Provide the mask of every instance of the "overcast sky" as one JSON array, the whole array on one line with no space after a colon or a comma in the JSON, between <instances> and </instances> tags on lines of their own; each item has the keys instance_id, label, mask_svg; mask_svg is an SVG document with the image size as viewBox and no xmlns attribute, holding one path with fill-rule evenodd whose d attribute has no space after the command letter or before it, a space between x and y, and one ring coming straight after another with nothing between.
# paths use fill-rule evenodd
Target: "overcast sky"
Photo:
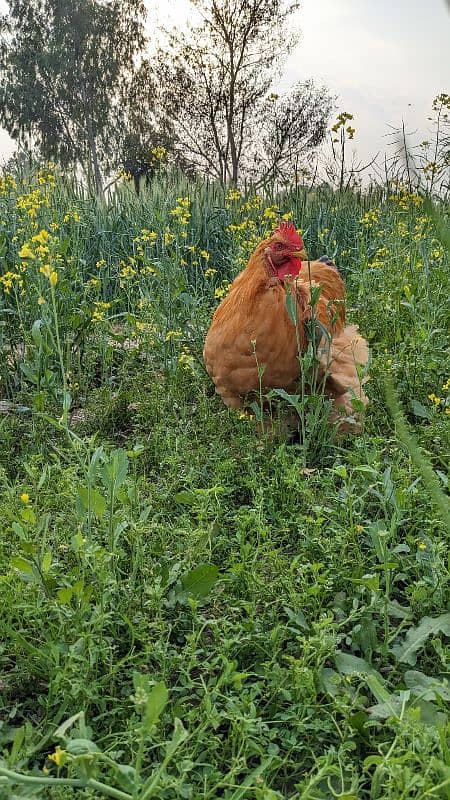
<instances>
[{"instance_id":1,"label":"overcast sky","mask_svg":"<svg viewBox=\"0 0 450 800\"><path fill-rule=\"evenodd\" d=\"M336 108L354 113L356 131L355 144L360 158L367 159L386 148L389 125L400 125L403 118L411 131L418 129L425 136L433 98L440 92L450 93L450 12L445 0L303 0L298 19L302 34L299 44L289 58L281 88L287 88L291 83L311 77L318 83L325 83L336 97ZM148 30L154 29L154 11L156 7L160 21L166 24L170 21L184 25L189 13L189 0L171 0L170 4L159 0L148 0L149 11ZM0 158L9 156L14 147L6 132L0 130Z\"/></svg>"}]
</instances>

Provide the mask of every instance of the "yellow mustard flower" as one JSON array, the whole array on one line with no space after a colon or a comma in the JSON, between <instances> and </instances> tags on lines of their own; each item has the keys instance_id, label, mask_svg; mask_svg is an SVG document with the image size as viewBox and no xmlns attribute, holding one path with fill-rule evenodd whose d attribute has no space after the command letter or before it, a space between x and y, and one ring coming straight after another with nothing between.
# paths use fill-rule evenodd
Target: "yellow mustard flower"
<instances>
[{"instance_id":1,"label":"yellow mustard flower","mask_svg":"<svg viewBox=\"0 0 450 800\"><path fill-rule=\"evenodd\" d=\"M50 234L44 229L43 228L40 232L32 237L32 241L40 245L46 245L48 242L50 238Z\"/></svg>"},{"instance_id":2,"label":"yellow mustard flower","mask_svg":"<svg viewBox=\"0 0 450 800\"><path fill-rule=\"evenodd\" d=\"M35 258L35 254L34 253L31 249L28 243L25 243L22 247L19 252L19 257L23 259L31 258L31 259Z\"/></svg>"},{"instance_id":3,"label":"yellow mustard flower","mask_svg":"<svg viewBox=\"0 0 450 800\"><path fill-rule=\"evenodd\" d=\"M58 745L55 750L55 752L49 755L48 759L54 762L57 766L61 766L66 762L67 751L64 750Z\"/></svg>"},{"instance_id":4,"label":"yellow mustard flower","mask_svg":"<svg viewBox=\"0 0 450 800\"><path fill-rule=\"evenodd\" d=\"M181 338L183 334L181 330L170 330L166 333L165 340L167 342Z\"/></svg>"}]
</instances>

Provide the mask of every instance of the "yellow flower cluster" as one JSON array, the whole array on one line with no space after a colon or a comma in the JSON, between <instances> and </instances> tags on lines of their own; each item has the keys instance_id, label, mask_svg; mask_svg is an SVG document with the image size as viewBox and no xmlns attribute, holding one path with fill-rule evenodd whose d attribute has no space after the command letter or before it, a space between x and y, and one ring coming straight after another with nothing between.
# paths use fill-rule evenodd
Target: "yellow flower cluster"
<instances>
[{"instance_id":1,"label":"yellow flower cluster","mask_svg":"<svg viewBox=\"0 0 450 800\"><path fill-rule=\"evenodd\" d=\"M256 209L259 209L262 203L262 197L256 193L254 196L249 198L246 202L241 205L241 211L246 213Z\"/></svg>"},{"instance_id":2,"label":"yellow flower cluster","mask_svg":"<svg viewBox=\"0 0 450 800\"><path fill-rule=\"evenodd\" d=\"M363 226L370 227L379 224L380 218L380 213L381 213L380 209L375 207L366 212L360 220L360 224L365 225Z\"/></svg>"},{"instance_id":3,"label":"yellow flower cluster","mask_svg":"<svg viewBox=\"0 0 450 800\"><path fill-rule=\"evenodd\" d=\"M269 220L273 221L277 221L279 217L279 212L277 206L269 206L264 209L262 216L263 220L265 221Z\"/></svg>"},{"instance_id":4,"label":"yellow flower cluster","mask_svg":"<svg viewBox=\"0 0 450 800\"><path fill-rule=\"evenodd\" d=\"M442 259L444 255L444 251L442 247L443 246L438 245L438 246L431 250L431 251L430 255L433 260L440 260Z\"/></svg>"},{"instance_id":5,"label":"yellow flower cluster","mask_svg":"<svg viewBox=\"0 0 450 800\"><path fill-rule=\"evenodd\" d=\"M181 225L187 225L191 217L190 208L191 202L189 197L177 197L177 206L170 211L171 216L175 217Z\"/></svg>"},{"instance_id":6,"label":"yellow flower cluster","mask_svg":"<svg viewBox=\"0 0 450 800\"><path fill-rule=\"evenodd\" d=\"M97 323L102 322L105 318L105 313L111 306L111 302L95 301L94 304L94 308L92 312L92 322Z\"/></svg>"},{"instance_id":7,"label":"yellow flower cluster","mask_svg":"<svg viewBox=\"0 0 450 800\"><path fill-rule=\"evenodd\" d=\"M156 275L157 271L155 267L149 264L145 264L140 270L140 274L143 275Z\"/></svg>"},{"instance_id":8,"label":"yellow flower cluster","mask_svg":"<svg viewBox=\"0 0 450 800\"><path fill-rule=\"evenodd\" d=\"M56 184L56 180L54 172L56 166L53 162L49 162L46 169L44 167L38 171L37 177L37 181L40 186L47 186L50 188L55 188Z\"/></svg>"},{"instance_id":9,"label":"yellow flower cluster","mask_svg":"<svg viewBox=\"0 0 450 800\"><path fill-rule=\"evenodd\" d=\"M135 267L136 261L133 257L129 256L129 263L125 262L124 260L120 260L119 264L120 266L119 275L120 279L129 280L136 275L136 271Z\"/></svg>"},{"instance_id":10,"label":"yellow flower cluster","mask_svg":"<svg viewBox=\"0 0 450 800\"><path fill-rule=\"evenodd\" d=\"M401 210L407 211L414 207L417 207L422 205L424 201L422 197L416 193L405 190L396 195L390 195L389 198L390 201L397 204Z\"/></svg>"},{"instance_id":11,"label":"yellow flower cluster","mask_svg":"<svg viewBox=\"0 0 450 800\"><path fill-rule=\"evenodd\" d=\"M49 203L48 197L44 194L40 188L37 188L27 194L18 196L16 200L16 207L27 215L32 219L35 219L41 207L45 206L48 207Z\"/></svg>"},{"instance_id":12,"label":"yellow flower cluster","mask_svg":"<svg viewBox=\"0 0 450 800\"><path fill-rule=\"evenodd\" d=\"M211 277L214 276L217 272L217 270L213 268L210 267L206 269L204 274L206 278L207 277Z\"/></svg>"},{"instance_id":13,"label":"yellow flower cluster","mask_svg":"<svg viewBox=\"0 0 450 800\"><path fill-rule=\"evenodd\" d=\"M101 280L100 279L95 277L88 280L86 286L89 288L95 288L93 289L99 288L101 284Z\"/></svg>"},{"instance_id":14,"label":"yellow flower cluster","mask_svg":"<svg viewBox=\"0 0 450 800\"><path fill-rule=\"evenodd\" d=\"M163 146L156 146L151 149L152 164L156 164L158 163L161 164L167 162L168 158L168 153L167 149Z\"/></svg>"},{"instance_id":15,"label":"yellow flower cluster","mask_svg":"<svg viewBox=\"0 0 450 800\"><path fill-rule=\"evenodd\" d=\"M40 232L32 237L32 242L39 245L43 246L47 245L50 239L50 234L44 229L43 228Z\"/></svg>"},{"instance_id":16,"label":"yellow flower cluster","mask_svg":"<svg viewBox=\"0 0 450 800\"><path fill-rule=\"evenodd\" d=\"M215 289L214 296L217 299L221 299L226 295L227 295L231 288L231 283L227 282L223 282L220 286Z\"/></svg>"},{"instance_id":17,"label":"yellow flower cluster","mask_svg":"<svg viewBox=\"0 0 450 800\"><path fill-rule=\"evenodd\" d=\"M436 409L442 409L448 417L450 414L450 407L449 403L450 399L449 397L445 400L434 393L430 393L427 398L432 402ZM442 388L447 392L450 386L449 380Z\"/></svg>"},{"instance_id":18,"label":"yellow flower cluster","mask_svg":"<svg viewBox=\"0 0 450 800\"><path fill-rule=\"evenodd\" d=\"M445 399L438 396L434 393L429 393L428 398L433 404L437 410L442 410L448 417L450 414L450 398L449 394L450 390L450 377L442 384L442 392L447 394Z\"/></svg>"},{"instance_id":19,"label":"yellow flower cluster","mask_svg":"<svg viewBox=\"0 0 450 800\"><path fill-rule=\"evenodd\" d=\"M66 223L72 220L76 222L80 222L80 217L79 213L75 210L71 210L64 215L63 220Z\"/></svg>"},{"instance_id":20,"label":"yellow flower cluster","mask_svg":"<svg viewBox=\"0 0 450 800\"><path fill-rule=\"evenodd\" d=\"M407 238L409 235L408 227L406 223L402 220L399 220L396 226L396 231L399 237L402 238Z\"/></svg>"},{"instance_id":21,"label":"yellow flower cluster","mask_svg":"<svg viewBox=\"0 0 450 800\"><path fill-rule=\"evenodd\" d=\"M52 236L47 230L41 229L38 233L31 237L30 241L24 242L18 253L20 259L24 262L30 260L41 262L39 268L39 272L47 278L52 288L56 287L58 280L58 273L56 267L62 260L57 251L58 240ZM18 268L23 272L26 270L26 264L24 263Z\"/></svg>"},{"instance_id":22,"label":"yellow flower cluster","mask_svg":"<svg viewBox=\"0 0 450 800\"><path fill-rule=\"evenodd\" d=\"M158 234L154 231L143 228L139 236L134 239L134 243L144 243L153 245L157 242Z\"/></svg>"},{"instance_id":23,"label":"yellow flower cluster","mask_svg":"<svg viewBox=\"0 0 450 800\"><path fill-rule=\"evenodd\" d=\"M58 767L62 766L66 763L68 754L66 750L64 750L58 745L53 753L48 756L48 759L54 762Z\"/></svg>"},{"instance_id":24,"label":"yellow flower cluster","mask_svg":"<svg viewBox=\"0 0 450 800\"><path fill-rule=\"evenodd\" d=\"M343 112L338 115L336 123L332 127L331 129L333 133L337 133L341 129L343 129L348 121L353 120L353 115L347 112ZM349 125L345 128L349 139L353 139L355 133L355 129Z\"/></svg>"},{"instance_id":25,"label":"yellow flower cluster","mask_svg":"<svg viewBox=\"0 0 450 800\"><path fill-rule=\"evenodd\" d=\"M135 323L136 330L140 333L143 333L152 334L156 332L156 327L150 323L138 320L136 320Z\"/></svg>"},{"instance_id":26,"label":"yellow flower cluster","mask_svg":"<svg viewBox=\"0 0 450 800\"><path fill-rule=\"evenodd\" d=\"M225 198L228 203L232 202L236 202L241 199L241 192L236 188L232 188L228 190L228 191Z\"/></svg>"},{"instance_id":27,"label":"yellow flower cluster","mask_svg":"<svg viewBox=\"0 0 450 800\"><path fill-rule=\"evenodd\" d=\"M181 330L170 330L166 333L165 340L167 342L168 342L179 339L181 338L183 334Z\"/></svg>"},{"instance_id":28,"label":"yellow flower cluster","mask_svg":"<svg viewBox=\"0 0 450 800\"><path fill-rule=\"evenodd\" d=\"M246 218L241 223L237 224L230 223L227 227L227 231L233 233L246 233L250 230L256 230L256 223L251 219Z\"/></svg>"},{"instance_id":29,"label":"yellow flower cluster","mask_svg":"<svg viewBox=\"0 0 450 800\"><path fill-rule=\"evenodd\" d=\"M15 287L19 288L21 291L23 288L23 280L20 274L16 272L8 271L0 276L0 283L2 287L5 294L10 294L12 289Z\"/></svg>"},{"instance_id":30,"label":"yellow flower cluster","mask_svg":"<svg viewBox=\"0 0 450 800\"><path fill-rule=\"evenodd\" d=\"M375 257L372 261L368 263L368 268L379 268L383 266L385 260L389 255L389 251L386 247L382 247L377 249Z\"/></svg>"},{"instance_id":31,"label":"yellow flower cluster","mask_svg":"<svg viewBox=\"0 0 450 800\"><path fill-rule=\"evenodd\" d=\"M17 187L17 184L14 178L10 174L6 174L0 177L0 196L6 196L10 191L14 191Z\"/></svg>"},{"instance_id":32,"label":"yellow flower cluster","mask_svg":"<svg viewBox=\"0 0 450 800\"><path fill-rule=\"evenodd\" d=\"M57 285L58 279L58 275L57 271L52 268L50 264L47 263L40 266L39 271L48 279L51 286L53 289Z\"/></svg>"},{"instance_id":33,"label":"yellow flower cluster","mask_svg":"<svg viewBox=\"0 0 450 800\"><path fill-rule=\"evenodd\" d=\"M178 359L178 364L188 371L193 372L194 370L194 359L192 355L189 350L185 347L183 347L182 351Z\"/></svg>"},{"instance_id":34,"label":"yellow flower cluster","mask_svg":"<svg viewBox=\"0 0 450 800\"><path fill-rule=\"evenodd\" d=\"M18 254L21 259L35 259L35 256L36 257L34 252L30 247L28 243L24 243L20 250L19 249L19 254Z\"/></svg>"}]
</instances>

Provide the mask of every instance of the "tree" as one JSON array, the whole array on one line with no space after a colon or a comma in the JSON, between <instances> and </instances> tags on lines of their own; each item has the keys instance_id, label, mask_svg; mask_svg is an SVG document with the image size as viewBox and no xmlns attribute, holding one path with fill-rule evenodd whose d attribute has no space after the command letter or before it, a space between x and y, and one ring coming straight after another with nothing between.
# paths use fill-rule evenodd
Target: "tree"
<instances>
[{"instance_id":1,"label":"tree","mask_svg":"<svg viewBox=\"0 0 450 800\"><path fill-rule=\"evenodd\" d=\"M145 44L144 28L145 6L142 0L58 0L9 0L9 14L2 19L3 46L0 50L0 122L10 134L28 147L35 145L43 156L67 165L81 163L99 194L103 189L102 168L106 167L115 150L114 132L121 131L127 106L126 99L134 68L135 58Z\"/></svg>"},{"instance_id":2,"label":"tree","mask_svg":"<svg viewBox=\"0 0 450 800\"><path fill-rule=\"evenodd\" d=\"M176 30L169 35L168 48L159 50L153 66L159 88L159 114L173 125L178 153L193 166L225 183L235 184L243 177L261 182L267 178L276 178L295 167L297 161L323 139L332 103L325 89L317 91L311 82L296 85L288 95L280 97L274 90L282 65L297 40L289 22L300 5L294 0L192 0L202 20L186 32Z\"/></svg>"}]
</instances>

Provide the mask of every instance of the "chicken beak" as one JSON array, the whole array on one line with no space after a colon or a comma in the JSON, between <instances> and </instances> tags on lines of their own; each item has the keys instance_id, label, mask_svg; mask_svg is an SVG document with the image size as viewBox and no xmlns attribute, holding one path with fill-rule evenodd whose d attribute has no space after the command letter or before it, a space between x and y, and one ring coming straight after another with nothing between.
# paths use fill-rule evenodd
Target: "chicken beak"
<instances>
[{"instance_id":1,"label":"chicken beak","mask_svg":"<svg viewBox=\"0 0 450 800\"><path fill-rule=\"evenodd\" d=\"M292 256L300 259L301 260L308 260L308 257L305 249L301 249L303 250L293 251Z\"/></svg>"}]
</instances>

